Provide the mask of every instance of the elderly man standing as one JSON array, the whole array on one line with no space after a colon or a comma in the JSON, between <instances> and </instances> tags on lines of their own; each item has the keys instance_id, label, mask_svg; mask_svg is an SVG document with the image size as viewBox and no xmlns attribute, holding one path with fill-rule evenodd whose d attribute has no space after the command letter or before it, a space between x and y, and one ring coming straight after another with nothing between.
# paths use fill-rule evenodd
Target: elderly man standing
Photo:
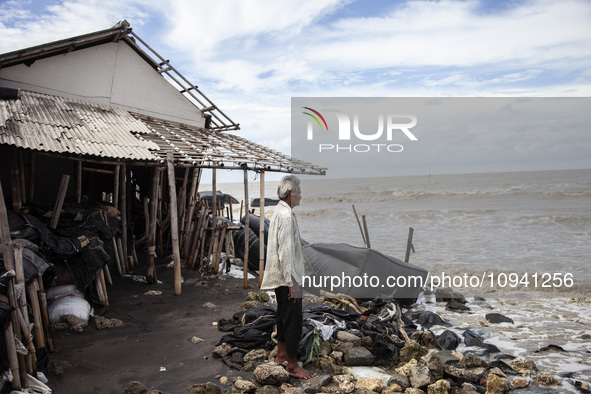
<instances>
[{"instance_id":1,"label":"elderly man standing","mask_svg":"<svg viewBox=\"0 0 591 394\"><path fill-rule=\"evenodd\" d=\"M301 190L299 178L293 175L289 175L282 178L278 185L277 194L280 200L276 207L269 227L266 265L261 290L274 290L277 298L277 329L278 351L275 361L279 363L287 362L287 371L291 376L301 379L308 379L314 376L315 374L301 367L297 362L298 347L302 333L302 302L300 285L305 274L305 263L297 221L292 209L299 205L301 200Z\"/></svg>"}]
</instances>

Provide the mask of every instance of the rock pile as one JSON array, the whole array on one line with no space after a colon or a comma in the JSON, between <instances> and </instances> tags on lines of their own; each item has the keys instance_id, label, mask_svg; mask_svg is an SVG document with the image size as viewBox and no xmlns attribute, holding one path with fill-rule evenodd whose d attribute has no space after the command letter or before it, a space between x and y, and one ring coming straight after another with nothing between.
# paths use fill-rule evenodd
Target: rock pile
<instances>
[{"instance_id":1,"label":"rock pile","mask_svg":"<svg viewBox=\"0 0 591 394\"><path fill-rule=\"evenodd\" d=\"M247 349L222 341L212 352L213 358L219 358L231 368L253 373L252 379L219 377L219 384L232 392L270 393L274 392L337 393L387 393L402 392L414 394L440 394L453 392L462 394L505 393L513 390L528 389L523 393L561 391L547 389L559 383L554 377L539 374L534 363L526 359L516 359L510 355L503 354L493 345L485 343L477 333L466 330L462 338L449 329L436 336L429 328L435 325L446 325L445 321L433 313L407 311L403 314L395 302L390 301L388 307L393 313L383 314L383 308L373 308L372 303L357 305L362 314L355 315L357 322L346 321L346 327L336 328L343 320L334 319L330 327L336 327L322 338L320 331L327 332L325 327L317 327L311 335L313 344L308 353L299 359L307 363L307 368L316 369L317 376L307 381L300 381L289 376L284 366L273 363L276 352L272 342L261 341L256 349ZM378 377L356 376L356 368L360 366L379 366L384 373ZM449 292L443 294L438 300L461 310L456 304L467 305L464 298ZM467 346L475 346L483 351L467 351L463 354L455 350L462 341ZM509 319L499 314L490 314L490 322L508 322ZM244 329L248 323L234 329L241 332L241 338L248 334ZM305 337L300 344L300 350L305 349Z\"/></svg>"}]
</instances>

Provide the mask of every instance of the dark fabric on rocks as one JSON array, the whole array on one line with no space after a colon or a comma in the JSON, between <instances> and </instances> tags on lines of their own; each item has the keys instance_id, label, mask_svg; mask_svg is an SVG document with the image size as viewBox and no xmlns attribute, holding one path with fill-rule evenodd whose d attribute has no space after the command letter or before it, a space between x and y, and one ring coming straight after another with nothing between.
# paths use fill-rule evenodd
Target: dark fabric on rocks
<instances>
[{"instance_id":1,"label":"dark fabric on rocks","mask_svg":"<svg viewBox=\"0 0 591 394\"><path fill-rule=\"evenodd\" d=\"M443 349L450 350L454 350L458 347L461 342L461 338L454 332L450 330L446 330L438 336L436 336L436 340L439 346Z\"/></svg>"},{"instance_id":2,"label":"dark fabric on rocks","mask_svg":"<svg viewBox=\"0 0 591 394\"><path fill-rule=\"evenodd\" d=\"M416 322L426 329L430 329L432 327L437 325L447 327L452 325L443 320L440 316L435 313L428 311L421 311L419 316Z\"/></svg>"},{"instance_id":3,"label":"dark fabric on rocks","mask_svg":"<svg viewBox=\"0 0 591 394\"><path fill-rule=\"evenodd\" d=\"M501 351L494 345L485 343L483 337L470 330L466 330L463 334L464 339L464 343L468 346L474 346L482 348L486 350L490 353L497 353Z\"/></svg>"}]
</instances>

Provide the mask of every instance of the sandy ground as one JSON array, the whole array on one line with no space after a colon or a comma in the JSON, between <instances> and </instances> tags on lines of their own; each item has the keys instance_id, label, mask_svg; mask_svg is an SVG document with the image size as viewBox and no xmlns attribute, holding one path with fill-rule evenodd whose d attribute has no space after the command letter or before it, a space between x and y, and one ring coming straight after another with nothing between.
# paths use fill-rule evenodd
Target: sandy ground
<instances>
[{"instance_id":1,"label":"sandy ground","mask_svg":"<svg viewBox=\"0 0 591 394\"><path fill-rule=\"evenodd\" d=\"M103 317L121 319L125 324L119 327L97 330L93 321L81 332L64 329L52 332L55 350L50 356L52 364L64 367L62 374L48 373L48 385L56 394L77 393L123 393L130 381L140 381L148 388L170 393L180 393L193 384L211 381L217 384L216 375L236 376L240 373L227 367L222 361L211 357L212 350L224 333L213 327L212 323L222 318L230 318L237 312L249 291L258 291L258 280L249 280L249 289L244 289L243 280L229 277L208 279L202 279L196 271L182 270L184 281L181 296L174 296L173 270L165 265L158 265L157 275L162 284L150 285L136 281L128 277L113 276L113 286L108 286L109 308ZM203 338L204 342L194 343L190 340L193 336ZM145 295L150 290L162 291L162 295ZM133 274L143 275L141 265ZM215 308L204 306L206 302L214 303Z\"/></svg>"}]
</instances>

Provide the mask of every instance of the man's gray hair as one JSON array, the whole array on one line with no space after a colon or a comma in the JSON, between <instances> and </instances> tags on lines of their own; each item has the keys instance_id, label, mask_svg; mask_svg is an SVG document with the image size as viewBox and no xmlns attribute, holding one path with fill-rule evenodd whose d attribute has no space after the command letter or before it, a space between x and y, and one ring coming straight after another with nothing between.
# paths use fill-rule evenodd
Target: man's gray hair
<instances>
[{"instance_id":1,"label":"man's gray hair","mask_svg":"<svg viewBox=\"0 0 591 394\"><path fill-rule=\"evenodd\" d=\"M277 189L277 193L278 197L282 200L288 197L287 196L289 191L296 191L300 190L300 180L297 176L293 175L287 175L282 178L279 183Z\"/></svg>"}]
</instances>

